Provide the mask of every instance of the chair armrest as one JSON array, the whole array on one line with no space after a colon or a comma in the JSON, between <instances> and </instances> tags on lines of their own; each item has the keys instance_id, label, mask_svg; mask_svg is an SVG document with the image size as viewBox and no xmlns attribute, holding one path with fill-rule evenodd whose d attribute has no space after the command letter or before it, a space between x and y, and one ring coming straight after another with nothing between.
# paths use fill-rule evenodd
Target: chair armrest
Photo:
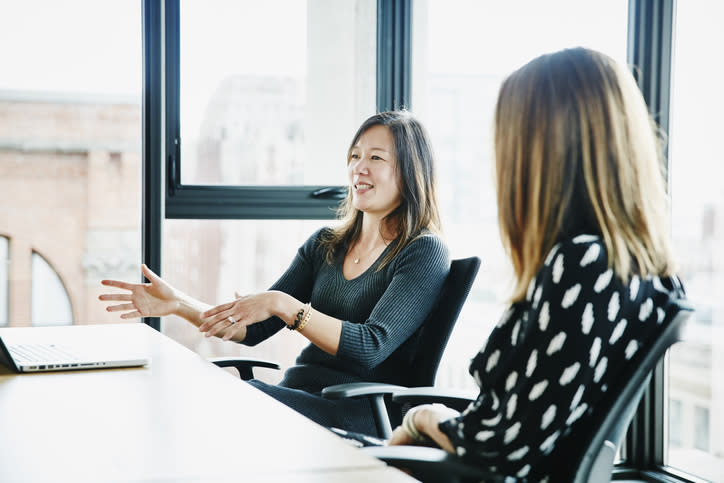
<instances>
[{"instance_id":1,"label":"chair armrest","mask_svg":"<svg viewBox=\"0 0 724 483\"><path fill-rule=\"evenodd\" d=\"M375 383L362 382L358 383L353 383L339 384L327 387L322 390L322 396L328 399L354 398L361 397L366 397L378 395L387 395L406 388L402 386L380 383Z\"/></svg>"},{"instance_id":2,"label":"chair armrest","mask_svg":"<svg viewBox=\"0 0 724 483\"><path fill-rule=\"evenodd\" d=\"M280 365L274 362L260 359L241 357L216 357L207 359L219 367L235 367L239 372L240 378L244 380L254 379L252 368L257 367L270 368L280 370Z\"/></svg>"},{"instance_id":3,"label":"chair armrest","mask_svg":"<svg viewBox=\"0 0 724 483\"><path fill-rule=\"evenodd\" d=\"M517 480L501 475L493 474L464 462L458 457L441 449L421 446L386 446L376 447L373 446L362 448L363 451L387 463L392 466L411 471L413 476L425 482L442 482L483 481L487 483L512 482Z\"/></svg>"},{"instance_id":4,"label":"chair armrest","mask_svg":"<svg viewBox=\"0 0 724 483\"><path fill-rule=\"evenodd\" d=\"M389 439L392 434L392 429L391 424L384 399L397 390L405 389L404 387L390 384L361 382L359 383L352 383L340 384L327 387L322 390L322 396L328 399L354 398L365 397L369 399L377 431L377 436L384 439Z\"/></svg>"},{"instance_id":5,"label":"chair armrest","mask_svg":"<svg viewBox=\"0 0 724 483\"><path fill-rule=\"evenodd\" d=\"M404 388L392 393L392 400L400 404L408 403L414 406L417 405L433 403L440 403L458 411L463 411L477 397L477 393L469 391L446 388L430 387L416 387L412 388Z\"/></svg>"}]
</instances>

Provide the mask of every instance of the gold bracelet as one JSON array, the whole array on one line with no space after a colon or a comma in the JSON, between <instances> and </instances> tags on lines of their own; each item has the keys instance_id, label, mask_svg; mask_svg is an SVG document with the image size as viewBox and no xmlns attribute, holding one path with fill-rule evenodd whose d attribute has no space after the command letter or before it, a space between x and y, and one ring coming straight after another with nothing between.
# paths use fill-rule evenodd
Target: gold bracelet
<instances>
[{"instance_id":1,"label":"gold bracelet","mask_svg":"<svg viewBox=\"0 0 724 483\"><path fill-rule=\"evenodd\" d=\"M301 331L308 323L311 318L312 310L311 303L309 303L305 305L307 309L305 314L301 323L295 330L297 331Z\"/></svg>"}]
</instances>

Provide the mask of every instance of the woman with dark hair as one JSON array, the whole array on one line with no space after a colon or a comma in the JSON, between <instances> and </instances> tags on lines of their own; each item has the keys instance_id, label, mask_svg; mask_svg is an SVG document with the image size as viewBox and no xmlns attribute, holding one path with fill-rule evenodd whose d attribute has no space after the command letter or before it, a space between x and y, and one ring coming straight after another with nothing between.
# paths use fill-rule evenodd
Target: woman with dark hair
<instances>
[{"instance_id":1,"label":"woman with dark hair","mask_svg":"<svg viewBox=\"0 0 724 483\"><path fill-rule=\"evenodd\" d=\"M100 295L100 300L124 302L107 307L107 311L122 311L124 319L172 314L185 318L207 335L251 345L264 341L285 327L296 331L311 341L277 387L253 379L250 383L322 425L373 434L375 430L371 407L366 400L326 400L319 394L323 388L334 384L365 381L372 382L400 383L411 368L408 363L415 343L405 343L417 332L434 303L449 269L449 253L441 238L433 154L427 135L421 124L406 111L378 113L365 121L352 140L347 156L349 191L340 209L340 226L318 230L300 248L290 267L268 291L239 297L232 301L212 307L179 292L143 265L141 270L151 283L135 284L112 280L101 281L104 285L121 288L129 293Z\"/></svg>"},{"instance_id":2,"label":"woman with dark hair","mask_svg":"<svg viewBox=\"0 0 724 483\"><path fill-rule=\"evenodd\" d=\"M495 165L499 229L513 268L514 282L509 307L469 367L480 390L478 397L463 413L452 417L446 408L424 405L408 411L389 444L434 444L490 471L535 481L557 481L555 468L567 464L562 442L573 435L589 432L589 418L609 386L620 378L633 356L659 332L665 311L677 293L668 277L674 276L668 217L668 203L656 131L632 74L607 56L582 47L540 56L511 74L501 85L495 113Z\"/></svg>"}]
</instances>

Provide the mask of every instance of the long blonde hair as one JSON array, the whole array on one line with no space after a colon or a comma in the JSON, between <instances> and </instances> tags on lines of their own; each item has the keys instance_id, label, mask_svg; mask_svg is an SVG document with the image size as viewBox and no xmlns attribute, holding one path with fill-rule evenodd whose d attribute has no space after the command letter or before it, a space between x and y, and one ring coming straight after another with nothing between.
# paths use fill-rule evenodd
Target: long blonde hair
<instances>
[{"instance_id":1,"label":"long blonde hair","mask_svg":"<svg viewBox=\"0 0 724 483\"><path fill-rule=\"evenodd\" d=\"M608 252L609 264L624 282L632 275L668 275L673 269L673 256L669 238L668 199L666 192L660 138L633 77L626 69L604 54L583 48L574 48L538 57L511 74L501 86L495 113L495 146L498 216L502 242L512 261L515 277L512 301L523 299L529 283L543 264L544 258L558 240L584 232L601 235Z\"/></svg>"},{"instance_id":2,"label":"long blonde hair","mask_svg":"<svg viewBox=\"0 0 724 483\"><path fill-rule=\"evenodd\" d=\"M378 266L378 270L390 263L405 247L424 232L441 233L435 164L434 157L428 134L420 122L413 117L407 110L381 112L373 115L362 124L353 138L348 151L348 161L352 149L364 132L374 126L381 125L389 129L394 140L394 153L397 160L396 173L399 180L401 199L400 205L384 218L383 222L389 230L397 235L395 244ZM325 232L321 240L322 245L327 251L327 260L330 264L360 236L362 227L362 212L353 206L351 189L338 211L339 226Z\"/></svg>"}]
</instances>

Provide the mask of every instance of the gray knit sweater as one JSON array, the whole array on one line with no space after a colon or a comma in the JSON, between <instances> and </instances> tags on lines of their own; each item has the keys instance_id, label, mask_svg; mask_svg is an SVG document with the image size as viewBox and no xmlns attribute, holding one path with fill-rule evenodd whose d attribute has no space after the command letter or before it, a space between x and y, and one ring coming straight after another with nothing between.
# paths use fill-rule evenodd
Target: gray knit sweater
<instances>
[{"instance_id":1,"label":"gray knit sweater","mask_svg":"<svg viewBox=\"0 0 724 483\"><path fill-rule=\"evenodd\" d=\"M315 310L342 320L342 332L337 355L333 356L310 344L299 354L295 366L288 369L280 385L316 393L329 385L359 381L401 383L406 373L411 370L410 361L416 347L418 330L437 299L439 291L448 272L450 262L447 248L441 239L431 234L421 236L404 248L391 263L377 272L378 265L392 247L391 243L371 267L357 278L346 280L342 272L343 256L332 265L326 262L324 249L320 247L319 239L323 229L314 233L300 248L290 267L271 288L291 295L303 302L310 301ZM255 345L273 335L286 325L280 318L272 318L249 326L244 344Z\"/></svg>"}]
</instances>

